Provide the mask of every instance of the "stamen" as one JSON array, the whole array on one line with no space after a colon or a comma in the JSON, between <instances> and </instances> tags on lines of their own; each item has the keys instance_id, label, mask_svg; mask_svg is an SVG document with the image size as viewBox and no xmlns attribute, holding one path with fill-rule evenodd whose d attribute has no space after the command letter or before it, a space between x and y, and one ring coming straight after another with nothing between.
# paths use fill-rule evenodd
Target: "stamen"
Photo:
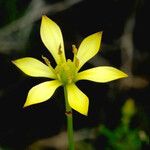
<instances>
[{"instance_id":1,"label":"stamen","mask_svg":"<svg viewBox=\"0 0 150 150\"><path fill-rule=\"evenodd\" d=\"M75 65L78 69L79 65L79 60L76 56L75 63Z\"/></svg>"},{"instance_id":2,"label":"stamen","mask_svg":"<svg viewBox=\"0 0 150 150\"><path fill-rule=\"evenodd\" d=\"M61 55L62 54L61 45L60 43L58 50L58 55Z\"/></svg>"},{"instance_id":3,"label":"stamen","mask_svg":"<svg viewBox=\"0 0 150 150\"><path fill-rule=\"evenodd\" d=\"M78 50L74 44L73 43L72 48L73 54L76 55Z\"/></svg>"},{"instance_id":4,"label":"stamen","mask_svg":"<svg viewBox=\"0 0 150 150\"><path fill-rule=\"evenodd\" d=\"M76 67L79 67L79 59L77 58L77 54L78 50L74 44L72 46L72 50L74 55L73 62L74 62Z\"/></svg>"},{"instance_id":5,"label":"stamen","mask_svg":"<svg viewBox=\"0 0 150 150\"><path fill-rule=\"evenodd\" d=\"M48 59L42 55L42 58L46 64L55 75L55 71L53 67L52 67L50 62L49 59Z\"/></svg>"},{"instance_id":6,"label":"stamen","mask_svg":"<svg viewBox=\"0 0 150 150\"><path fill-rule=\"evenodd\" d=\"M60 58L60 61L57 63L60 64L66 61L64 54L63 56L62 45L60 43L58 49L58 54Z\"/></svg>"},{"instance_id":7,"label":"stamen","mask_svg":"<svg viewBox=\"0 0 150 150\"><path fill-rule=\"evenodd\" d=\"M42 58L49 67L51 66L50 62L47 58L42 55Z\"/></svg>"}]
</instances>

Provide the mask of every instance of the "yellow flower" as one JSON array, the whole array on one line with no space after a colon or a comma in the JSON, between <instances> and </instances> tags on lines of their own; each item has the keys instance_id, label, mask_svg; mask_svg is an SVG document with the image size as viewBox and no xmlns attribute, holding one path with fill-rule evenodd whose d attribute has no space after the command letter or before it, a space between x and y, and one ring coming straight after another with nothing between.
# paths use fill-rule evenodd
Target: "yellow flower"
<instances>
[{"instance_id":1,"label":"yellow flower","mask_svg":"<svg viewBox=\"0 0 150 150\"><path fill-rule=\"evenodd\" d=\"M74 57L72 62L69 58L67 61L65 55L63 39L61 31L58 25L53 21L46 16L42 16L41 26L40 31L41 38L44 44L55 59L57 65L54 69L47 58L43 57L45 64L35 58L27 57L19 59L12 61L14 64L26 74L33 77L44 77L52 79L52 80L44 82L33 87L29 92L24 106L27 106L43 102L49 99L53 95L55 91L59 86L63 86L67 91L68 105L75 110L84 115L88 115L89 100L87 96L74 84L80 80L88 80L102 83L107 82L121 78L127 77L127 75L121 71L112 67L106 66L97 67L83 71L79 72L79 71L84 64L98 53L100 47L102 35L102 32L98 32L91 35L85 38L81 43L78 49L73 45L73 49Z\"/></svg>"}]
</instances>

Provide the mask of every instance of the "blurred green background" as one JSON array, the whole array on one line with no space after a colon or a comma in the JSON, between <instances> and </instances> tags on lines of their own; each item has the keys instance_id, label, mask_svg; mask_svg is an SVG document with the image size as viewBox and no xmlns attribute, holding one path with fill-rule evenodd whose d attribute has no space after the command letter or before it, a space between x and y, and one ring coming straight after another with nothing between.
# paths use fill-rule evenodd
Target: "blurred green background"
<instances>
[{"instance_id":1,"label":"blurred green background","mask_svg":"<svg viewBox=\"0 0 150 150\"><path fill-rule=\"evenodd\" d=\"M43 44L40 37L40 30L41 16L45 14L56 22L62 30L67 58L73 58L71 45L74 44L78 47L83 38L91 34L99 31L103 31L102 45L100 53L86 64L82 69L100 65L110 65L124 71L129 75L128 79L123 79L105 84L99 84L87 81L81 81L77 83L90 99L89 113L88 117L83 116L74 111L74 125L76 144L76 150L142 150L149 149L150 117L150 109L149 105L150 93L150 87L149 83L150 79L150 51L149 41L150 29L149 17L150 12L148 0L56 0L0 0L0 70L0 150L66 150L66 120L64 104L64 96L61 87L57 90L51 100L43 103L25 108L23 106L28 92L30 88L47 79L28 77L15 67L11 62L11 60L27 56L34 57L42 61L42 54L52 60L52 65L55 66L53 59ZM130 101L127 105L128 100Z\"/></svg>"}]
</instances>

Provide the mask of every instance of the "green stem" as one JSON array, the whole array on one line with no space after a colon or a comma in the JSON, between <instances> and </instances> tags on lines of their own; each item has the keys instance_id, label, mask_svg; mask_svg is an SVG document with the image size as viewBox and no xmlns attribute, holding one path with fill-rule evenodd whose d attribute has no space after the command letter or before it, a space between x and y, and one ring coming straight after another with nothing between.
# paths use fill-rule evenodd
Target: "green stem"
<instances>
[{"instance_id":1,"label":"green stem","mask_svg":"<svg viewBox=\"0 0 150 150\"><path fill-rule=\"evenodd\" d=\"M72 110L69 104L68 103L67 91L65 85L64 88L64 93L65 97L66 109L67 123L67 128L68 140L69 150L74 150L74 145L73 130L73 121Z\"/></svg>"}]
</instances>

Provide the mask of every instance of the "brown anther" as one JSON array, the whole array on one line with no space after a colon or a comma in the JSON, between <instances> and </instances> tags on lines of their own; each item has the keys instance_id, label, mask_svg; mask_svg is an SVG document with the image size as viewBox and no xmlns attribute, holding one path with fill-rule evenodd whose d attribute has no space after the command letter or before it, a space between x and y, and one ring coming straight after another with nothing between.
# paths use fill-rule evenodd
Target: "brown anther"
<instances>
[{"instance_id":1,"label":"brown anther","mask_svg":"<svg viewBox=\"0 0 150 150\"><path fill-rule=\"evenodd\" d=\"M78 51L75 45L73 43L72 48L73 54L77 54L77 50Z\"/></svg>"},{"instance_id":2,"label":"brown anther","mask_svg":"<svg viewBox=\"0 0 150 150\"><path fill-rule=\"evenodd\" d=\"M42 58L48 66L52 66L50 64L50 62L47 58L42 55Z\"/></svg>"},{"instance_id":3,"label":"brown anther","mask_svg":"<svg viewBox=\"0 0 150 150\"><path fill-rule=\"evenodd\" d=\"M67 111L66 110L65 115L70 116L68 115L72 115L72 111Z\"/></svg>"},{"instance_id":4,"label":"brown anther","mask_svg":"<svg viewBox=\"0 0 150 150\"><path fill-rule=\"evenodd\" d=\"M60 43L58 50L58 55L61 55L62 54L61 45Z\"/></svg>"}]
</instances>

